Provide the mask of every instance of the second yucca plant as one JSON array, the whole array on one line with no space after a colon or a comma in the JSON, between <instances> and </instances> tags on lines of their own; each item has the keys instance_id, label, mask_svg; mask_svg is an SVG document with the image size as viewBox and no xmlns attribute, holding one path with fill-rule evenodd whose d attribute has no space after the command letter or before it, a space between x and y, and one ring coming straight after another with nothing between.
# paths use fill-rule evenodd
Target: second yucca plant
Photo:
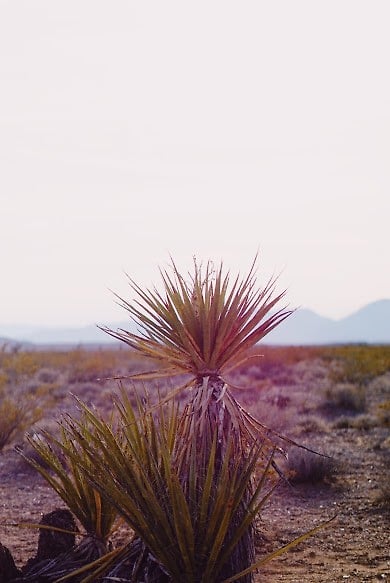
<instances>
[{"instance_id":1,"label":"second yucca plant","mask_svg":"<svg viewBox=\"0 0 390 583\"><path fill-rule=\"evenodd\" d=\"M261 446L258 450L264 468L268 467L273 454L273 444L259 423L249 415L236 400L230 390L226 375L247 360L249 351L268 333L291 313L285 309L274 309L285 293L274 296L275 281L271 280L261 289L256 288L255 261L246 279L238 277L231 283L229 272L224 273L222 263L216 271L210 262L203 268L194 261L194 273L185 279L172 262L172 272L162 271L163 291L144 290L131 279L130 284L137 297L133 303L120 298L120 302L140 328L138 333L121 330L104 329L110 334L158 363L155 370L137 376L142 379L191 375L187 382L173 391L172 396L182 390L190 393L186 412L188 427L181 445L182 470L179 477L188 503L193 494L189 477L194 475L194 463L197 475L206 476L210 470L210 457L215 461L212 475L218 476L222 470L226 473L226 457L235 462L231 464L231 476L240 472L239 463L243 472L247 469L247 457L254 447ZM225 562L216 582L229 578L248 568L254 562L254 536L252 523L248 523ZM224 539L219 542L221 550L234 537L234 533L246 514L253 494L253 486L249 480L246 493L240 497L240 503L232 517ZM240 580L250 582L252 574L246 574ZM213 484L216 489L222 485Z\"/></svg>"}]
</instances>

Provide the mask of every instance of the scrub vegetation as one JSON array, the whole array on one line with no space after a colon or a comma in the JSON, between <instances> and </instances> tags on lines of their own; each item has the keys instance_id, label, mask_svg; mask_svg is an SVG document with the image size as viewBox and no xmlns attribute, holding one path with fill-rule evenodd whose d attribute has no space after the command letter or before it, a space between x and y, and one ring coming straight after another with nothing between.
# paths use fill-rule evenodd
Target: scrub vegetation
<instances>
[{"instance_id":1,"label":"scrub vegetation","mask_svg":"<svg viewBox=\"0 0 390 583\"><path fill-rule=\"evenodd\" d=\"M18 490L18 475L28 475L39 489L49 484L55 505L71 512L66 545L49 559L17 546L18 535L9 523L23 522L20 516L2 514L5 534L0 533L2 564L8 566L7 581L111 581L293 581L294 567L290 565L289 577L278 557L318 532L308 547L316 549L335 527L320 528L336 515L334 499L351 486L344 462L348 432L375 440L378 457L386 459L390 377L390 346L273 347L257 343L290 312L277 308L284 295L274 295L274 281L259 290L252 271L246 279L230 281L229 274L208 264L203 268L195 264L190 278L184 278L173 265L172 272L162 272L163 292L143 290L130 280L135 302L120 301L144 333L107 330L122 343L112 348L41 351L12 350L5 346L0 356L0 430L4 492ZM325 493L329 503L296 517L291 530L285 500L292 505L298 489L313 499ZM387 519L386 463L375 478L379 489L371 498L371 508ZM43 518L39 528L41 545L46 534L57 532ZM15 418L11 405L29 413ZM33 512L27 522L38 524ZM42 514L54 508L40 508Z\"/></svg>"}]
</instances>

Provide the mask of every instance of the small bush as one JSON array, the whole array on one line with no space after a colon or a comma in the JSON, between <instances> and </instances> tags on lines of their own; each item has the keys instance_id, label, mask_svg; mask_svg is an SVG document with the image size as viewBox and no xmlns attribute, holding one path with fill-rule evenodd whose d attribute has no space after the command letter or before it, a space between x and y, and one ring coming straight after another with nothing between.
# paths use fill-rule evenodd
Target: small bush
<instances>
[{"instance_id":1,"label":"small bush","mask_svg":"<svg viewBox=\"0 0 390 583\"><path fill-rule=\"evenodd\" d=\"M332 480L334 476L336 468L335 462L333 458L326 457L306 450L299 449L295 449L288 453L287 466L287 477L291 483L313 483L311 484Z\"/></svg>"},{"instance_id":2,"label":"small bush","mask_svg":"<svg viewBox=\"0 0 390 583\"><path fill-rule=\"evenodd\" d=\"M37 379L42 385L42 383L51 385L57 382L59 373L58 372L58 371L52 369L42 368L37 374Z\"/></svg>"},{"instance_id":3,"label":"small bush","mask_svg":"<svg viewBox=\"0 0 390 583\"><path fill-rule=\"evenodd\" d=\"M2 355L2 362L1 364L2 372L7 375L7 382L15 384L19 383L24 379L31 378L37 371L39 367L35 354L24 352L18 353L7 353Z\"/></svg>"},{"instance_id":4,"label":"small bush","mask_svg":"<svg viewBox=\"0 0 390 583\"><path fill-rule=\"evenodd\" d=\"M75 350L70 353L68 362L69 370L68 380L70 384L74 384L84 382L94 382L99 378L110 377L116 374L116 357L118 353L111 351L88 351L80 348Z\"/></svg>"},{"instance_id":5,"label":"small bush","mask_svg":"<svg viewBox=\"0 0 390 583\"><path fill-rule=\"evenodd\" d=\"M336 420L333 424L333 428L338 429L348 429L350 428L362 430L368 430L378 425L378 420L374 417L370 415L363 414L357 416L353 418L346 416L342 416Z\"/></svg>"},{"instance_id":6,"label":"small bush","mask_svg":"<svg viewBox=\"0 0 390 583\"><path fill-rule=\"evenodd\" d=\"M390 509L390 473L388 472L381 476L379 491L375 497L373 501L373 505L379 510L388 512Z\"/></svg>"},{"instance_id":7,"label":"small bush","mask_svg":"<svg viewBox=\"0 0 390 583\"><path fill-rule=\"evenodd\" d=\"M1 371L0 372L0 391L7 385L9 378L8 380L8 376L5 372Z\"/></svg>"},{"instance_id":8,"label":"small bush","mask_svg":"<svg viewBox=\"0 0 390 583\"><path fill-rule=\"evenodd\" d=\"M386 427L390 427L390 399L379 405L379 409L378 416L381 426L382 425Z\"/></svg>"},{"instance_id":9,"label":"small bush","mask_svg":"<svg viewBox=\"0 0 390 583\"><path fill-rule=\"evenodd\" d=\"M331 347L326 350L325 354L325 358L330 360L337 359L338 365L331 375L334 382L355 383L365 385L374 378L383 374L390 370L390 346L386 345L373 346L361 345L351 345L347 346Z\"/></svg>"},{"instance_id":10,"label":"small bush","mask_svg":"<svg viewBox=\"0 0 390 583\"><path fill-rule=\"evenodd\" d=\"M352 418L348 416L343 415L339 417L338 417L336 421L332 424L332 428L335 429L346 429L353 428L353 420Z\"/></svg>"},{"instance_id":11,"label":"small bush","mask_svg":"<svg viewBox=\"0 0 390 583\"><path fill-rule=\"evenodd\" d=\"M309 416L302 418L299 422L299 428L301 432L306 434L313 433L327 433L329 430L327 423L321 419L317 417L313 416Z\"/></svg>"},{"instance_id":12,"label":"small bush","mask_svg":"<svg viewBox=\"0 0 390 583\"><path fill-rule=\"evenodd\" d=\"M21 435L36 422L42 417L42 409L38 406L32 406L28 399L22 404L21 404L8 397L4 397L0 402L0 451L9 443L16 438Z\"/></svg>"},{"instance_id":13,"label":"small bush","mask_svg":"<svg viewBox=\"0 0 390 583\"><path fill-rule=\"evenodd\" d=\"M364 387L350 384L342 384L326 390L325 395L324 407L332 409L340 409L350 411L356 413L365 411L366 407L366 396Z\"/></svg>"},{"instance_id":14,"label":"small bush","mask_svg":"<svg viewBox=\"0 0 390 583\"><path fill-rule=\"evenodd\" d=\"M378 425L378 421L375 417L371 415L363 414L364 415L359 415L353 419L353 427L360 430L368 430Z\"/></svg>"}]
</instances>

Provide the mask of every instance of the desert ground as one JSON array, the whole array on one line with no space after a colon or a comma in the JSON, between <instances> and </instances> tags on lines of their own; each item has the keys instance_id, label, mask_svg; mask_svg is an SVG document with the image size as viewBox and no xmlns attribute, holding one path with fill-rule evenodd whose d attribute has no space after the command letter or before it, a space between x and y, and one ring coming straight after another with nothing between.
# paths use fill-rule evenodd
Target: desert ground
<instances>
[{"instance_id":1,"label":"desert ground","mask_svg":"<svg viewBox=\"0 0 390 583\"><path fill-rule=\"evenodd\" d=\"M345 347L265 347L260 350L263 356L233 373L230 378L236 398L262 423L276 433L288 437L287 441L277 439L289 456L279 455L278 464L284 476L257 522L257 547L258 559L271 553L312 528L335 517L329 524L291 550L274 559L256 572L255 581L274 583L318 583L390 581L390 347L351 346ZM4 442L0 454L0 543L9 549L18 568L36 554L38 529L24 527L25 523L38 523L44 514L64 505L48 484L22 459L15 446L29 455L31 448L24 438L24 430L35 432L42 427L54 432L58 429L57 421L65 414L78 415L74 395L101 411L110 411L112 394L117 390L117 382L113 377L145 370L146 364L133 353L124 349L90 349L11 351L4 347L0 355L0 435L10 404L27 404L28 413L23 422ZM124 527L112 544L117 544L128 535ZM323 455L316 455L296 446L293 441ZM132 391L132 382L124 380L127 390Z\"/></svg>"}]
</instances>

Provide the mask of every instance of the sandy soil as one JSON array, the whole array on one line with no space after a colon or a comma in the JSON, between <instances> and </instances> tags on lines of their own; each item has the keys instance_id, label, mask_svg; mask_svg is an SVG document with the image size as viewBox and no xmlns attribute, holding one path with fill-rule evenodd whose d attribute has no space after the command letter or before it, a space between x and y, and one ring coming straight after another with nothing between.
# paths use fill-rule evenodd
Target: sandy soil
<instances>
[{"instance_id":1,"label":"sandy soil","mask_svg":"<svg viewBox=\"0 0 390 583\"><path fill-rule=\"evenodd\" d=\"M336 413L320 409L318 395L322 394L327 383L327 373L322 363L298 364L290 367L289 378L262 381L261 403L272 403L260 408L268 425L279 416L284 419L279 426L295 439L334 458L338 470L326 482L280 485L260 519L258 539L258 553L260 557L277 549L306 531L334 516L335 520L311 538L266 565L256 576L256 582L335 583L349 580L359 582L390 581L390 507L389 503L390 449L389 428L383 425L367 422L365 427L352 426L344 428L335 428ZM0 542L11 550L18 567L24 564L28 558L35 555L38 535L36 530L16 526L17 523L27 522L38 523L43 514L63 505L46 483L27 466L10 446L0 454ZM375 420L378 404L390 396L390 373L371 382L367 388L367 404L365 414ZM253 393L244 392L239 397L259 412L259 401L253 399ZM314 415L318 422L309 430L308 418ZM282 395L288 395L288 404L278 399Z\"/></svg>"}]
</instances>

